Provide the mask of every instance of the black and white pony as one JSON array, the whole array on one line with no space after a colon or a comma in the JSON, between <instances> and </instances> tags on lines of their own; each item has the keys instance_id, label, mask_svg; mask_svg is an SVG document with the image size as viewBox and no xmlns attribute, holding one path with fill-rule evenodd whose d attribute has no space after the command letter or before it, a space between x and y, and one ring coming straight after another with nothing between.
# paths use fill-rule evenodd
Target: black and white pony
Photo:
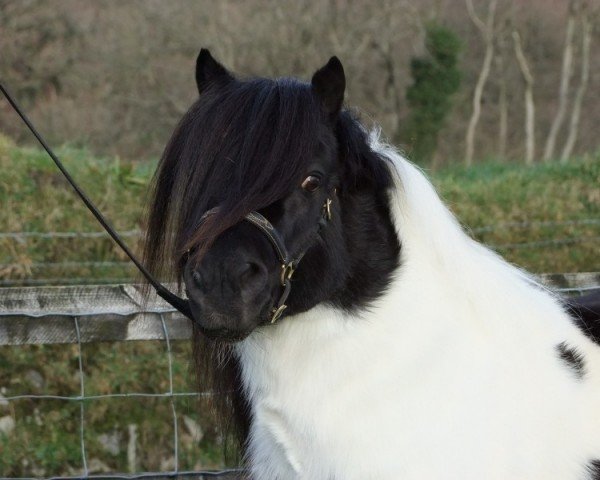
<instances>
[{"instance_id":1,"label":"black and white pony","mask_svg":"<svg viewBox=\"0 0 600 480\"><path fill-rule=\"evenodd\" d=\"M196 78L200 96L178 125L164 153L155 180L154 200L150 210L145 260L155 273L183 281L196 320L194 344L199 374L215 386L225 412L239 432L249 476L256 480L538 479L583 480L600 476L600 347L578 328L558 299L520 271L466 235L420 170L362 126L351 112L342 108L346 80L341 63L334 57L306 83L293 79L235 78L204 49L197 59ZM293 266L283 269L277 242L284 245Z\"/></svg>"}]
</instances>

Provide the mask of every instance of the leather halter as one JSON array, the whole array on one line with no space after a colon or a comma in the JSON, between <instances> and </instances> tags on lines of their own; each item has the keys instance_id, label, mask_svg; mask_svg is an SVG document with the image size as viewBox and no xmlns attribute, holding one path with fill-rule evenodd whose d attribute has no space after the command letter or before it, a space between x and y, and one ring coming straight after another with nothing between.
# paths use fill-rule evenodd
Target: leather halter
<instances>
[{"instance_id":1,"label":"leather halter","mask_svg":"<svg viewBox=\"0 0 600 480\"><path fill-rule=\"evenodd\" d=\"M281 264L280 281L282 292L280 298L271 310L269 320L271 324L275 323L283 314L287 307L286 302L291 290L291 279L300 262L307 250L306 248L295 257L291 257L282 237L272 223L261 214L256 211L252 211L245 216L244 220L256 227L265 235L273 247L279 262ZM331 209L332 199L328 197L322 207L322 214L318 224L319 231L332 217L332 213ZM201 221L208 216L218 212L219 206L209 210L202 216Z\"/></svg>"}]
</instances>

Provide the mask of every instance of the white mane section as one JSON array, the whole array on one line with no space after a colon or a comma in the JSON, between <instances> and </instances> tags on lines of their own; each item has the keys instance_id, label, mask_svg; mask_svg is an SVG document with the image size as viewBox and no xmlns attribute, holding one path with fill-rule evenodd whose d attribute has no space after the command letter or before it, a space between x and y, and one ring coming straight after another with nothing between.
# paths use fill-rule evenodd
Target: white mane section
<instances>
[{"instance_id":1,"label":"white mane section","mask_svg":"<svg viewBox=\"0 0 600 480\"><path fill-rule=\"evenodd\" d=\"M389 202L402 249L400 266L387 293L367 310L354 315L323 306L257 331L239 345L244 384L252 407L253 420L247 458L255 480L349 480L508 479L581 480L586 478L585 464L600 457L600 349L580 333L560 307L557 301L526 275L468 237L444 205L420 170L373 136L372 147L389 160L396 185ZM555 347L564 341L584 356L585 374L581 380L560 361Z\"/></svg>"}]
</instances>

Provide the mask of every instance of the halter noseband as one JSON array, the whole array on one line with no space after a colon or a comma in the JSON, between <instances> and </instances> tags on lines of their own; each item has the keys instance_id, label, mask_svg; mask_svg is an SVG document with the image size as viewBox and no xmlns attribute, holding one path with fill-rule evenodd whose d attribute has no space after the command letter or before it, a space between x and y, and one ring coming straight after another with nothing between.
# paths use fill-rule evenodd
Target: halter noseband
<instances>
[{"instance_id":1,"label":"halter noseband","mask_svg":"<svg viewBox=\"0 0 600 480\"><path fill-rule=\"evenodd\" d=\"M273 247L281 266L280 283L283 289L280 297L277 303L271 310L269 319L271 324L275 323L282 315L287 307L286 302L291 290L291 279L300 262L307 250L306 248L298 254L295 258L291 257L286 247L282 237L272 223L262 215L256 211L252 211L243 218L245 220L259 229L267 238ZM332 198L328 197L322 207L322 214L318 226L319 230L331 220L332 216ZM204 214L201 220L212 214L216 213L219 207L215 207Z\"/></svg>"}]
</instances>

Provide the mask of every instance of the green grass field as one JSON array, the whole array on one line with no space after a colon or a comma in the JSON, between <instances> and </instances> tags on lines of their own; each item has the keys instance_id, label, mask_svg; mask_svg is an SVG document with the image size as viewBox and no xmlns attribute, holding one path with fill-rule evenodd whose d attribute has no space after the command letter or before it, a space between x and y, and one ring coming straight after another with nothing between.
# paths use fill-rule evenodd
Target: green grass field
<instances>
[{"instance_id":1,"label":"green grass field","mask_svg":"<svg viewBox=\"0 0 600 480\"><path fill-rule=\"evenodd\" d=\"M509 261L535 272L599 271L600 203L600 155L572 160L568 165L538 165L533 167L489 162L469 169L453 168L429 173L445 200L461 221L480 240L497 248ZM0 232L35 232L100 231L99 227L48 158L41 150L16 147L9 139L0 136ZM171 401L165 398L110 398L84 401L85 434L88 464L99 473L106 469L127 472L132 460L127 451L132 424L137 431L135 468L141 471L173 469L173 422ZM7 434L0 433L0 473L4 476L74 475L81 472L79 401L22 399L5 404L0 397L0 423L6 416L16 420L16 428ZM135 278L133 268L114 265L104 267L76 265L83 261L123 261L125 256L107 239L61 239L0 237L0 280L16 284L30 280L84 278L91 282ZM57 150L70 171L119 231L141 229L147 188L156 161L127 161L116 158L95 158L83 149L64 147ZM103 343L84 345L82 353L86 395L139 392L159 394L168 390L166 346L161 342L134 342L117 344ZM0 347L0 393L5 397L24 394L79 395L78 346ZM205 400L185 397L177 399L180 470L223 466L218 446L220 441ZM195 390L189 366L190 348L187 342L174 342L174 390L182 392ZM202 427L204 434L201 439L194 435L190 419ZM107 446L110 436L114 448ZM530 225L508 227L526 222Z\"/></svg>"},{"instance_id":2,"label":"green grass field","mask_svg":"<svg viewBox=\"0 0 600 480\"><path fill-rule=\"evenodd\" d=\"M567 165L550 164L527 167L512 164L486 163L469 169L453 168L430 173L438 190L465 227L471 230L476 238L494 247L510 261L534 272L568 272L600 270L600 257L596 254L600 229L600 155L573 160ZM0 232L32 231L36 232L97 231L101 229L44 152L37 149L17 147L5 137L0 137L0 169L2 176L0 183ZM114 278L133 279L135 273L131 265L118 264L77 266L78 262L126 260L121 251L107 238L92 239L86 238L28 238L25 242L10 238L0 238L0 281L18 283L19 279L54 279L86 278L98 281ZM96 158L83 149L64 147L58 150L59 155L77 180L119 231L142 229L143 210L147 200L147 187L155 167L156 161L127 161L116 158ZM532 221L530 226L518 228L505 225ZM596 219L596 224L578 223L588 219ZM129 244L136 246L137 238L128 238Z\"/></svg>"}]
</instances>

